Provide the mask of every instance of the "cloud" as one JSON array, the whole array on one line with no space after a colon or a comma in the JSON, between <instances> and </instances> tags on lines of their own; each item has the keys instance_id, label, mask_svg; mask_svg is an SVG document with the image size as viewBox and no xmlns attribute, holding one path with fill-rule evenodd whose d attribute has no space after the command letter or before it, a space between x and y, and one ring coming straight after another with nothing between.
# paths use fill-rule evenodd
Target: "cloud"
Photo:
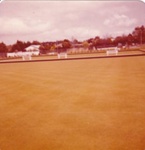
<instances>
[{"instance_id":1,"label":"cloud","mask_svg":"<svg viewBox=\"0 0 145 150\"><path fill-rule=\"evenodd\" d=\"M44 40L48 39L53 41L55 40L66 39L66 38L70 40L72 39L72 37L82 41L87 39L88 37L92 38L90 37L95 37L96 35L100 35L100 31L94 28L94 29L91 28L89 29L85 27L70 27L72 28L67 28L64 30L58 28L51 30L46 31L48 32L43 33L42 38L43 36Z\"/></svg>"},{"instance_id":2,"label":"cloud","mask_svg":"<svg viewBox=\"0 0 145 150\"><path fill-rule=\"evenodd\" d=\"M84 40L88 38L86 37L95 37L95 36L100 34L100 31L96 29L91 28L79 27L74 27L76 28L67 29L65 32L66 35L70 37L72 36L77 38L81 40Z\"/></svg>"},{"instance_id":3,"label":"cloud","mask_svg":"<svg viewBox=\"0 0 145 150\"><path fill-rule=\"evenodd\" d=\"M13 35L18 34L33 34L31 33L35 34L38 33L43 32L49 28L50 28L50 24L46 23L45 24L43 23L39 20L35 21L31 20L28 20L30 21L26 23L25 21L19 18L0 18L0 23L1 27L0 34L4 35L8 35L13 34Z\"/></svg>"},{"instance_id":4,"label":"cloud","mask_svg":"<svg viewBox=\"0 0 145 150\"><path fill-rule=\"evenodd\" d=\"M122 27L127 26L128 27L136 24L137 22L138 21L134 18L129 18L128 16L121 14L122 15L116 14L113 15L113 16L109 18L104 21L104 25L112 27L115 26L120 27L124 26Z\"/></svg>"},{"instance_id":5,"label":"cloud","mask_svg":"<svg viewBox=\"0 0 145 150\"><path fill-rule=\"evenodd\" d=\"M111 16L117 13L122 14L128 13L129 11L129 7L121 4L123 3L121 2L115 2L112 4L108 1L106 4L106 9L104 9L105 6L101 8L103 9L99 12L97 12L101 15L106 16Z\"/></svg>"}]
</instances>

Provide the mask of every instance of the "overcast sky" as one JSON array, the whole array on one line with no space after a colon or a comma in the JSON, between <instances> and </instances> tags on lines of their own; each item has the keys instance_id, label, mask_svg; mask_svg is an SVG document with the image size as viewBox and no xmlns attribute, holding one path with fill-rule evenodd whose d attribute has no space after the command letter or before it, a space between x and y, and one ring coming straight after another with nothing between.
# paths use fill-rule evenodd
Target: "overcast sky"
<instances>
[{"instance_id":1,"label":"overcast sky","mask_svg":"<svg viewBox=\"0 0 145 150\"><path fill-rule=\"evenodd\" d=\"M105 37L110 36L114 36L131 33L137 25L138 26L145 25L145 3L138 1L35 1L37 0L29 1L24 1L4 0L0 5L0 42L4 42L7 44L14 44L17 40L28 41L32 41L37 40L41 42L44 41L53 41L67 39L72 40L70 39L75 38L81 41L86 39L93 38L96 36Z\"/></svg>"}]
</instances>

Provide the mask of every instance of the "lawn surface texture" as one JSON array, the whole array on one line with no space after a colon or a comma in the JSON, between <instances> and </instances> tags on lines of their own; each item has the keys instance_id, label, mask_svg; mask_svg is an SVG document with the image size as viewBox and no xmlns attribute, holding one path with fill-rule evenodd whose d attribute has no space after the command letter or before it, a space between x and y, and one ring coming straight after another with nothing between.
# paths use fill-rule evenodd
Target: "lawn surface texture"
<instances>
[{"instance_id":1,"label":"lawn surface texture","mask_svg":"<svg viewBox=\"0 0 145 150\"><path fill-rule=\"evenodd\" d=\"M93 59L70 61L54 61L31 63L18 63L0 64L0 150L145 150L145 59L144 55L139 57L133 57L102 59Z\"/></svg>"}]
</instances>

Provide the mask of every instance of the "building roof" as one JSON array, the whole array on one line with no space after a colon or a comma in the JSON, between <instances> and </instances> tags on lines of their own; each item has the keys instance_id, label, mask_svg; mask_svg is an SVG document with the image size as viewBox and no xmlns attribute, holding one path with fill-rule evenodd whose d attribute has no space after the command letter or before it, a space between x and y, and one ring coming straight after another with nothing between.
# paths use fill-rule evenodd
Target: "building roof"
<instances>
[{"instance_id":1,"label":"building roof","mask_svg":"<svg viewBox=\"0 0 145 150\"><path fill-rule=\"evenodd\" d=\"M37 50L38 52L40 45L31 45L26 48L24 49L27 51L36 51Z\"/></svg>"}]
</instances>

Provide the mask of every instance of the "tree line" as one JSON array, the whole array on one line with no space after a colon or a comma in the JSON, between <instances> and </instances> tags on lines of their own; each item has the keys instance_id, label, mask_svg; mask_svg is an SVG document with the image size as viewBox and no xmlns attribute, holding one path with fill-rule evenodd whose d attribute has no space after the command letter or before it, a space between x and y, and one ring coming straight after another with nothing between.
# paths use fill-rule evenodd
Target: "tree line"
<instances>
[{"instance_id":1,"label":"tree line","mask_svg":"<svg viewBox=\"0 0 145 150\"><path fill-rule=\"evenodd\" d=\"M114 38L110 37L101 38L98 36L94 37L96 38L91 38L86 40L82 42L77 40L78 39L74 39L71 41L67 39L61 40L62 41L50 42L46 42L32 41L34 42L27 41L29 42L18 41L12 45L7 45L3 42L0 43L0 51L1 55L5 55L5 53L10 52L25 51L25 48L31 45L40 45L40 49L41 53L45 53L50 52L55 50L59 51L60 50L69 48L74 47L81 46L85 48L90 48L95 47L96 49L100 47L106 47L117 46L119 42L122 45L132 45L133 43L136 44L144 44L145 42L145 28L142 24L142 26L139 26L134 29L133 32L127 35L118 36Z\"/></svg>"}]
</instances>

